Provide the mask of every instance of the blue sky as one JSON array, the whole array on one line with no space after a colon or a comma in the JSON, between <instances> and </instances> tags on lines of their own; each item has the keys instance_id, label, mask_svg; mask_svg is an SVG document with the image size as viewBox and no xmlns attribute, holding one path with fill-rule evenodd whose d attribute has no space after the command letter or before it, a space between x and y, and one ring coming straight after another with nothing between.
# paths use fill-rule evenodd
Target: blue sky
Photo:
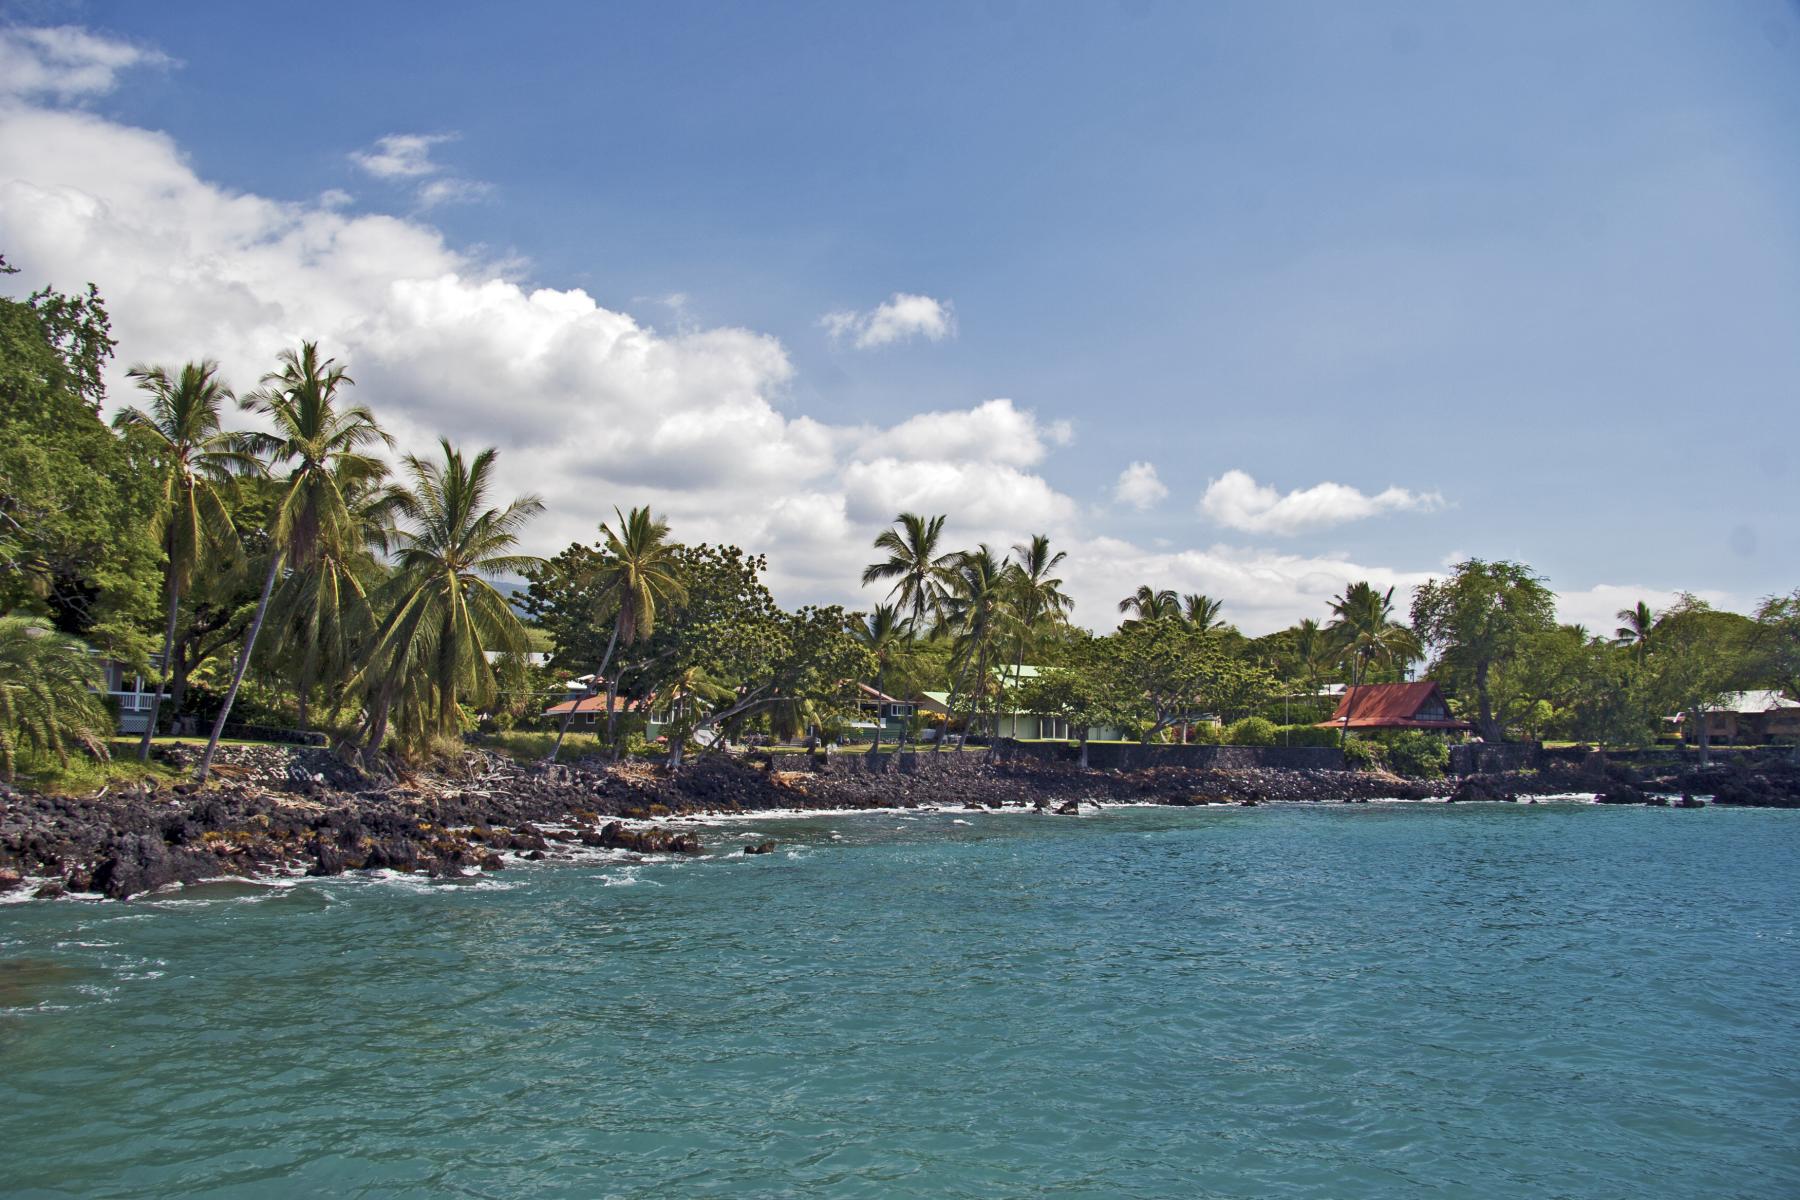
<instances>
[{"instance_id":1,"label":"blue sky","mask_svg":"<svg viewBox=\"0 0 1800 1200\"><path fill-rule=\"evenodd\" d=\"M681 349L715 330L744 331L751 359L777 345L781 365L682 361L670 409L703 424L714 404L765 404L808 466L786 479L776 463L727 487L659 457L656 437L609 468L540 456L521 482L592 507L546 533L572 536L642 488L701 533L765 539L790 599L854 599L835 579L863 552L880 499L979 493L966 534L1008 541L1047 526L1070 546L1089 621L1132 569L1226 597L1247 629L1311 614L1340 566L1405 585L1461 553L1528 560L1570 596L1569 615L1596 623L1626 593L1697 589L1739 606L1800 583L1794 449L1800 426L1800 8L1747 0L1731 4L1328 5L1318 4L617 5L402 6L42 3L0 6L13 29L72 28L143 54L96 87L27 89L13 104L122 131L157 132L207 195L251 196L350 221L394 218L406 237L439 236L459 282L493 279L585 296ZM223 348L157 331L144 353L242 355L245 384L270 329L323 328L419 430L497 441L519 468L551 442L508 402L435 396L453 385L359 323L342 272L303 291L259 294L283 320L239 330L222 301L193 314ZM0 243L28 271L119 293L128 350L133 295L155 324L147 288L102 277L155 274L99 230L71 238L44 208L117 187L113 209L145 181L14 163L12 177L37 189L0 205ZM997 397L1011 401L1001 425L943 426L948 442L1019 430L1035 449L999 454L1010 491L993 492L974 448L931 459L932 426L881 475L882 431L923 412L967 416ZM859 349L872 312L898 294L932 298L943 318ZM361 241L361 262L425 279L446 261ZM806 498L788 521L734 522L786 488ZM1116 492L1131 463L1150 463L1165 494ZM589 438L647 417L598 402ZM425 140L375 170L391 136ZM280 240L274 222L232 251ZM834 336L830 313L864 314Z\"/></svg>"}]
</instances>

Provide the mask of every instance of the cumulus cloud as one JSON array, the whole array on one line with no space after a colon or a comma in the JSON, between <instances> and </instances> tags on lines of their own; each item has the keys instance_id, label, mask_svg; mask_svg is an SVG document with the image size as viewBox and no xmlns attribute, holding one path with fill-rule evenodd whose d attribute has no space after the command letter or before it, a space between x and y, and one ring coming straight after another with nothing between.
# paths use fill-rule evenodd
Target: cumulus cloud
<instances>
[{"instance_id":1,"label":"cumulus cloud","mask_svg":"<svg viewBox=\"0 0 1800 1200\"><path fill-rule=\"evenodd\" d=\"M1052 446L1066 446L1073 440L1073 429L1068 421L1041 422L1034 411L1017 408L1010 399L993 399L966 410L935 411L918 414L870 438L863 448L870 453L908 459L940 459L965 462L992 461L1027 467L1042 460Z\"/></svg>"},{"instance_id":2,"label":"cumulus cloud","mask_svg":"<svg viewBox=\"0 0 1800 1200\"><path fill-rule=\"evenodd\" d=\"M870 349L920 337L935 342L956 336L956 325L952 304L928 296L897 292L886 301L867 312L839 311L826 314L819 321L835 342L848 339L857 349Z\"/></svg>"},{"instance_id":3,"label":"cumulus cloud","mask_svg":"<svg viewBox=\"0 0 1800 1200\"><path fill-rule=\"evenodd\" d=\"M1200 503L1200 512L1218 524L1247 532L1285 536L1359 520L1392 511L1430 511L1442 506L1443 499L1437 492L1417 493L1393 486L1371 496L1345 484L1326 482L1284 493L1258 482L1245 471L1233 469L1210 483Z\"/></svg>"},{"instance_id":4,"label":"cumulus cloud","mask_svg":"<svg viewBox=\"0 0 1800 1200\"><path fill-rule=\"evenodd\" d=\"M480 200L492 194L492 185L449 174L432 156L433 147L456 140L456 134L391 134L378 139L371 148L351 153L350 159L364 172L379 180L393 182L418 182L413 196L421 208L430 208L447 203Z\"/></svg>"},{"instance_id":5,"label":"cumulus cloud","mask_svg":"<svg viewBox=\"0 0 1800 1200\"><path fill-rule=\"evenodd\" d=\"M51 97L65 102L103 95L115 89L120 73L137 66L167 66L173 61L160 52L117 39L98 36L77 27L13 27L0 29L0 96L25 97Z\"/></svg>"},{"instance_id":6,"label":"cumulus cloud","mask_svg":"<svg viewBox=\"0 0 1800 1200\"><path fill-rule=\"evenodd\" d=\"M1141 511L1147 511L1167 497L1168 489L1160 480L1156 467L1147 461L1133 461L1122 471L1113 489L1114 501L1129 505Z\"/></svg>"}]
</instances>

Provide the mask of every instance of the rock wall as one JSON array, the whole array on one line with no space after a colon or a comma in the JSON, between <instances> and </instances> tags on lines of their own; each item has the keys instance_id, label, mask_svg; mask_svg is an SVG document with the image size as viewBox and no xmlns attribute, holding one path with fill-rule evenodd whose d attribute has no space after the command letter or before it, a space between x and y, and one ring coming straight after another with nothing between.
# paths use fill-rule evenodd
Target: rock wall
<instances>
[{"instance_id":1,"label":"rock wall","mask_svg":"<svg viewBox=\"0 0 1800 1200\"><path fill-rule=\"evenodd\" d=\"M1161 767L1225 770L1343 770L1346 765L1341 751L1332 747L1304 746L1251 747L1208 745L1148 745L1108 742L1088 745L1089 768L1096 770L1146 770ZM997 757L1007 761L1032 761L1074 764L1079 761L1080 749L1061 742L1022 742L1003 740L994 748Z\"/></svg>"}]
</instances>

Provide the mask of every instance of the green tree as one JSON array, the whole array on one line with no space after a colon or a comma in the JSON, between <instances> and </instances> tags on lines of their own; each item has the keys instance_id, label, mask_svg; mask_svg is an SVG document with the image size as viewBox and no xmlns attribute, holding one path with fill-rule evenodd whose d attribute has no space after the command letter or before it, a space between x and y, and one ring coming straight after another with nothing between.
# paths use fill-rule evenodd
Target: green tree
<instances>
[{"instance_id":1,"label":"green tree","mask_svg":"<svg viewBox=\"0 0 1800 1200\"><path fill-rule=\"evenodd\" d=\"M1554 627L1555 596L1524 563L1471 559L1456 565L1450 578L1429 581L1416 591L1412 607L1412 624L1422 640L1436 650L1440 664L1473 689L1477 705L1477 727L1483 738L1500 741L1503 731L1493 715L1490 675L1495 665L1517 653L1526 638Z\"/></svg>"},{"instance_id":2,"label":"green tree","mask_svg":"<svg viewBox=\"0 0 1800 1200\"><path fill-rule=\"evenodd\" d=\"M234 477L256 470L260 464L242 448L242 439L222 429L221 411L234 396L218 377L216 361L189 362L173 375L161 366L134 366L128 373L150 397L148 412L135 406L123 408L114 419L114 426L144 443L147 457L160 474L160 504L155 518L163 550L166 610L160 677L138 750L139 761L147 761L159 718L162 698L171 677L180 602L202 560L236 538L227 494Z\"/></svg>"},{"instance_id":3,"label":"green tree","mask_svg":"<svg viewBox=\"0 0 1800 1200\"><path fill-rule=\"evenodd\" d=\"M953 716L959 697L969 704L958 748L966 745L967 738L979 717L983 703L992 699L995 683L993 673L1011 617L1012 591L1005 566L991 548L985 544L955 557L949 588L943 602L943 626L954 641L953 661L957 682L952 688L950 710ZM934 744L934 752L942 748L942 736Z\"/></svg>"},{"instance_id":4,"label":"green tree","mask_svg":"<svg viewBox=\"0 0 1800 1200\"><path fill-rule=\"evenodd\" d=\"M107 756L106 739L111 729L111 718L97 695L104 682L99 663L78 640L55 632L40 620L17 615L0 616L0 770L8 783L13 781L19 754L23 751L57 759L66 768L71 745L78 746L103 761Z\"/></svg>"},{"instance_id":5,"label":"green tree","mask_svg":"<svg viewBox=\"0 0 1800 1200\"><path fill-rule=\"evenodd\" d=\"M1148 621L1179 616L1181 612L1180 602L1172 589L1156 589L1147 584L1139 586L1133 594L1118 602L1118 611L1122 614L1130 614L1131 619L1137 621Z\"/></svg>"},{"instance_id":6,"label":"green tree","mask_svg":"<svg viewBox=\"0 0 1800 1200\"><path fill-rule=\"evenodd\" d=\"M1103 640L1083 635L1070 641L1061 665L1045 668L1036 677L1019 682L1014 703L1022 710L1062 719L1078 741L1080 767L1089 766L1088 745L1094 728L1123 725L1133 720L1133 707L1137 700L1124 691L1120 675L1109 655Z\"/></svg>"},{"instance_id":7,"label":"green tree","mask_svg":"<svg viewBox=\"0 0 1800 1200\"><path fill-rule=\"evenodd\" d=\"M618 529L601 524L602 552L595 564L596 603L599 610L612 616L612 631L595 678L607 688L607 743L613 742L616 726L616 702L618 695L618 672L612 671L612 660L620 646L630 647L655 633L659 607L684 600L686 589L680 577L675 544L670 541L668 523L655 517L648 507L637 507L627 515L615 508ZM548 758L555 760L574 714L573 706L565 716Z\"/></svg>"},{"instance_id":8,"label":"green tree","mask_svg":"<svg viewBox=\"0 0 1800 1200\"><path fill-rule=\"evenodd\" d=\"M515 552L520 531L544 506L534 495L517 498L502 509L487 505L496 451L489 447L468 460L446 440L442 440L442 462L408 456L405 463L413 482L398 501L404 524L398 537L392 602L377 633L362 684L369 697L365 748L372 752L380 747L392 709L399 705L401 743L414 751L460 731L460 704L487 705L495 699L497 684L488 649L521 654L530 648L526 628L491 581L536 566L536 560Z\"/></svg>"},{"instance_id":9,"label":"green tree","mask_svg":"<svg viewBox=\"0 0 1800 1200\"><path fill-rule=\"evenodd\" d=\"M1178 615L1128 622L1098 644L1111 677L1110 694L1128 708L1122 714L1141 729L1140 742L1147 744L1165 729L1189 724L1220 707L1222 698L1235 690L1247 668L1225 657L1215 637L1200 632Z\"/></svg>"},{"instance_id":10,"label":"green tree","mask_svg":"<svg viewBox=\"0 0 1800 1200\"><path fill-rule=\"evenodd\" d=\"M890 679L903 662L912 640L912 620L902 614L896 605L878 604L869 614L858 616L852 627L852 634L859 645L869 654L875 665L874 685L878 693L886 694ZM879 753L882 735L882 724L879 708L869 755Z\"/></svg>"},{"instance_id":11,"label":"green tree","mask_svg":"<svg viewBox=\"0 0 1800 1200\"><path fill-rule=\"evenodd\" d=\"M1785 692L1790 698L1800 699L1800 587L1789 595L1766 597L1755 613L1756 626L1751 643L1756 672L1765 683Z\"/></svg>"},{"instance_id":12,"label":"green tree","mask_svg":"<svg viewBox=\"0 0 1800 1200\"><path fill-rule=\"evenodd\" d=\"M1350 689L1345 705L1345 714L1340 731L1340 743L1347 739L1349 724L1353 717L1358 692L1372 668L1388 666L1402 667L1421 656L1421 646L1414 632L1393 619L1393 587L1382 592L1366 581L1349 584L1331 603L1333 619L1325 631L1332 644L1350 666Z\"/></svg>"},{"instance_id":13,"label":"green tree","mask_svg":"<svg viewBox=\"0 0 1800 1200\"><path fill-rule=\"evenodd\" d=\"M46 614L60 631L82 637L117 657L139 660L153 644L144 631L155 618L160 570L158 541L151 527L158 480L138 445L117 437L100 417L101 371L112 349L104 307L91 287L85 296L68 297L44 289L23 302L0 298L0 613L23 609Z\"/></svg>"},{"instance_id":14,"label":"green tree","mask_svg":"<svg viewBox=\"0 0 1800 1200\"><path fill-rule=\"evenodd\" d=\"M927 517L911 513L901 513L891 528L885 530L873 540L874 549L887 553L887 559L866 566L861 577L862 584L892 581L890 596L909 616L916 631L922 629L927 617L939 614L957 555L940 549L946 517L942 515Z\"/></svg>"},{"instance_id":15,"label":"green tree","mask_svg":"<svg viewBox=\"0 0 1800 1200\"><path fill-rule=\"evenodd\" d=\"M365 406L341 404L340 391L354 382L335 360L320 357L316 343L304 342L298 351L282 351L280 369L264 377L263 387L240 403L267 418L274 431L246 435L247 443L272 469L288 468L276 495L269 532L270 550L256 609L247 629L230 684L197 771L197 781L205 781L255 646L283 560L300 570L310 565L321 546L342 546L359 535L345 489L350 481L372 481L385 475L386 465L365 448L392 443Z\"/></svg>"},{"instance_id":16,"label":"green tree","mask_svg":"<svg viewBox=\"0 0 1800 1200\"><path fill-rule=\"evenodd\" d=\"M1182 596L1183 618L1201 632L1208 632L1222 625L1222 601L1210 597L1204 594L1193 593Z\"/></svg>"},{"instance_id":17,"label":"green tree","mask_svg":"<svg viewBox=\"0 0 1800 1200\"><path fill-rule=\"evenodd\" d=\"M1649 648L1651 636L1657 618L1648 605L1640 599L1632 608L1617 610L1616 617L1621 623L1614 633L1618 644L1633 648L1640 660Z\"/></svg>"}]
</instances>

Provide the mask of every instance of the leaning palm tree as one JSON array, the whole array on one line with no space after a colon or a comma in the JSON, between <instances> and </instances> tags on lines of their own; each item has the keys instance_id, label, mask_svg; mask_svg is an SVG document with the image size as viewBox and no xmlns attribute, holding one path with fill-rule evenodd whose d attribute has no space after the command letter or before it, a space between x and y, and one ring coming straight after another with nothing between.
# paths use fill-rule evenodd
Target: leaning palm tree
<instances>
[{"instance_id":1,"label":"leaning palm tree","mask_svg":"<svg viewBox=\"0 0 1800 1200\"><path fill-rule=\"evenodd\" d=\"M271 546L260 596L236 663L232 679L196 774L196 782L205 782L262 627L278 573L284 562L298 569L311 566L321 546L341 546L355 537L354 519L344 490L348 484L373 482L385 475L386 465L366 448L392 443L365 406L340 404L340 390L354 383L343 368L330 358L321 358L316 343L304 342L298 351L282 351L279 370L264 376L261 389L240 401L241 406L267 417L274 430L245 435L246 441L273 470L287 469L279 484L269 533Z\"/></svg>"},{"instance_id":2,"label":"leaning palm tree","mask_svg":"<svg viewBox=\"0 0 1800 1200\"><path fill-rule=\"evenodd\" d=\"M114 417L114 427L145 444L160 476L161 492L155 517L165 558L164 585L166 615L160 675L138 751L139 761L147 761L158 723L162 696L168 685L181 598L208 551L229 544L236 534L223 491L234 476L256 470L260 464L242 447L242 438L222 430L221 408L234 397L218 376L218 363L209 360L185 365L173 376L162 366L134 365L127 373L150 398L148 411L128 406Z\"/></svg>"},{"instance_id":3,"label":"leaning palm tree","mask_svg":"<svg viewBox=\"0 0 1800 1200\"><path fill-rule=\"evenodd\" d=\"M873 657L877 665L875 688L879 694L885 695L890 671L895 667L912 638L912 621L893 605L876 605L870 613L858 617L851 628L851 634ZM878 712L873 740L869 752L873 756L879 752L882 730L878 701Z\"/></svg>"},{"instance_id":4,"label":"leaning palm tree","mask_svg":"<svg viewBox=\"0 0 1800 1200\"><path fill-rule=\"evenodd\" d=\"M527 632L511 606L490 581L501 576L522 574L540 561L514 552L522 527L544 507L535 496L524 496L499 509L487 505L496 451L489 447L468 460L446 440L441 440L442 462L408 456L404 463L413 480L396 502L404 523L397 537L392 603L374 637L372 652L359 681L368 697L364 746L371 753L380 748L394 703L402 703L401 740L414 750L460 730L460 704L489 704L495 695L495 676L487 651L523 653L530 649Z\"/></svg>"},{"instance_id":5,"label":"leaning palm tree","mask_svg":"<svg viewBox=\"0 0 1800 1200\"><path fill-rule=\"evenodd\" d=\"M1171 589L1155 589L1147 585L1140 585L1134 593L1118 602L1118 611L1123 614L1130 614L1132 620L1145 621L1180 616L1180 605L1175 592Z\"/></svg>"},{"instance_id":6,"label":"leaning palm tree","mask_svg":"<svg viewBox=\"0 0 1800 1200\"><path fill-rule=\"evenodd\" d=\"M957 677L950 698L950 711L953 715L959 695L969 699L969 710L958 746L966 745L968 734L978 717L982 701L991 693L991 673L1011 616L1008 573L1000 558L985 543L974 550L957 555L952 569L950 590L944 602L943 626L954 638L952 662ZM934 752L942 747L943 737L934 744Z\"/></svg>"},{"instance_id":7,"label":"leaning palm tree","mask_svg":"<svg viewBox=\"0 0 1800 1200\"><path fill-rule=\"evenodd\" d=\"M1640 599L1633 608L1619 610L1615 616L1622 624L1615 632L1615 644L1632 648L1640 661L1648 653L1652 634L1657 618L1648 605Z\"/></svg>"},{"instance_id":8,"label":"leaning palm tree","mask_svg":"<svg viewBox=\"0 0 1800 1200\"><path fill-rule=\"evenodd\" d=\"M98 697L104 682L100 665L83 643L52 631L45 622L17 615L0 616L0 774L9 784L14 778L19 752L29 750L40 756L54 756L66 767L72 743L103 761L107 756L106 738L111 729L111 718Z\"/></svg>"},{"instance_id":9,"label":"leaning palm tree","mask_svg":"<svg viewBox=\"0 0 1800 1200\"><path fill-rule=\"evenodd\" d=\"M916 630L921 630L928 615L935 616L940 612L956 554L939 550L945 515L925 517L912 513L901 513L891 528L885 530L873 540L874 549L888 553L886 560L866 566L861 577L863 585L892 580L890 595L909 615Z\"/></svg>"},{"instance_id":10,"label":"leaning palm tree","mask_svg":"<svg viewBox=\"0 0 1800 1200\"><path fill-rule=\"evenodd\" d=\"M1182 596L1183 619L1197 630L1204 633L1224 625L1221 617L1222 601L1210 597L1204 594L1195 593Z\"/></svg>"},{"instance_id":11,"label":"leaning palm tree","mask_svg":"<svg viewBox=\"0 0 1800 1200\"><path fill-rule=\"evenodd\" d=\"M628 516L616 508L617 530L603 523L600 527L604 552L596 572L600 611L613 613L612 631L601 663L593 677L605 683L607 703L607 741L612 742L616 727L617 680L609 671L616 651L621 645L628 646L653 635L659 607L686 601L676 544L668 540L669 525L645 507L634 508ZM555 760L575 712L576 704L570 704L547 760Z\"/></svg>"},{"instance_id":12,"label":"leaning palm tree","mask_svg":"<svg viewBox=\"0 0 1800 1200\"><path fill-rule=\"evenodd\" d=\"M1334 619L1326 629L1335 647L1349 661L1352 671L1351 690L1346 700L1340 742L1345 739L1360 687L1370 666L1411 662L1424 654L1420 642L1412 629L1393 620L1393 586L1382 592L1366 581L1350 584L1331 604Z\"/></svg>"}]
</instances>

